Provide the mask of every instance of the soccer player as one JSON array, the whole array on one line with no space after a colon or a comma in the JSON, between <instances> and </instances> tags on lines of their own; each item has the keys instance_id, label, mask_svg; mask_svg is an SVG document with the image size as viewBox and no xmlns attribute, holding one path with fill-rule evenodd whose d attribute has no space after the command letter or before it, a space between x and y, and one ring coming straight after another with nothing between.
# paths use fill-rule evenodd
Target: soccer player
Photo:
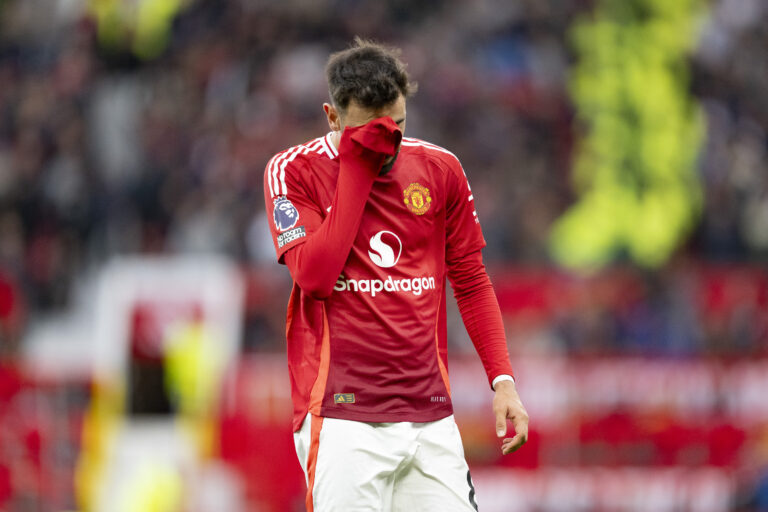
<instances>
[{"instance_id":1,"label":"soccer player","mask_svg":"<svg viewBox=\"0 0 768 512\"><path fill-rule=\"evenodd\" d=\"M467 178L456 156L439 146L403 135L406 123L406 100L414 88L396 51L358 38L350 48L330 56L326 69L331 101L322 105L331 130L328 134L276 154L266 166L264 181L266 206L278 260L288 266L294 281L287 312L287 348L294 409L293 427L297 453L308 483L306 502L308 511L405 510L477 510L474 490L453 414L446 351L445 277L450 280L462 318L484 366L494 395L495 426L504 455L513 452L528 440L528 416L515 388L499 307L480 255L484 242ZM505 438L509 419L516 434Z\"/></svg>"}]
</instances>

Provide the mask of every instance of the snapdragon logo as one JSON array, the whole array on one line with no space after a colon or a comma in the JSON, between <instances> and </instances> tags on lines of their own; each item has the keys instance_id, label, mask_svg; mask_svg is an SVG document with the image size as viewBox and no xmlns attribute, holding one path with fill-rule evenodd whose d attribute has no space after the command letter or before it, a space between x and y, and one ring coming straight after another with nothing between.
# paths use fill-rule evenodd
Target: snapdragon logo
<instances>
[{"instance_id":1,"label":"snapdragon logo","mask_svg":"<svg viewBox=\"0 0 768 512\"><path fill-rule=\"evenodd\" d=\"M435 289L435 277L420 277L396 279L388 275L386 279L349 279L342 275L336 281L334 290L340 292L368 293L373 297L381 293L393 293L400 292L411 293L416 296L420 295L426 290ZM398 262L402 253L402 242L396 234L390 231L380 231L370 238L369 242L370 248L368 255L373 263L382 268L390 268L395 266Z\"/></svg>"},{"instance_id":2,"label":"snapdragon logo","mask_svg":"<svg viewBox=\"0 0 768 512\"><path fill-rule=\"evenodd\" d=\"M371 249L368 254L374 264L383 268L391 268L398 262L402 251L402 244L398 236L392 232L388 231L380 231L370 238L369 244Z\"/></svg>"},{"instance_id":3,"label":"snapdragon logo","mask_svg":"<svg viewBox=\"0 0 768 512\"><path fill-rule=\"evenodd\" d=\"M373 298L379 293L409 292L417 296L422 294L424 290L430 290L435 289L435 281L434 277L422 277L399 279L394 279L389 275L386 280L376 279L348 279L342 274L338 279L334 287L334 291L343 292L348 291L360 293L370 293Z\"/></svg>"}]
</instances>

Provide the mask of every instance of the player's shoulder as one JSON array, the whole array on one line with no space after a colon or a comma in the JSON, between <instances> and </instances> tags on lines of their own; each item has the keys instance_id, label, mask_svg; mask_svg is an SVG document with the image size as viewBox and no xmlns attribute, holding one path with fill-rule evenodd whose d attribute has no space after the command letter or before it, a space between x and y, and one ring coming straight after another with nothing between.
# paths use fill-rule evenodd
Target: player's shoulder
<instances>
[{"instance_id":1,"label":"player's shoulder","mask_svg":"<svg viewBox=\"0 0 768 512\"><path fill-rule=\"evenodd\" d=\"M330 140L330 133L322 136L294 146L281 151L272 156L265 167L265 181L269 184L271 192L275 195L279 194L279 190L284 187L285 179L298 178L304 168L309 168L315 161L330 160L336 157L336 150Z\"/></svg>"},{"instance_id":2,"label":"player's shoulder","mask_svg":"<svg viewBox=\"0 0 768 512\"><path fill-rule=\"evenodd\" d=\"M420 139L409 137L402 137L402 150L408 151L409 153L438 163L441 167L449 169L455 172L458 171L463 172L461 164L457 156L450 151L440 146Z\"/></svg>"},{"instance_id":3,"label":"player's shoulder","mask_svg":"<svg viewBox=\"0 0 768 512\"><path fill-rule=\"evenodd\" d=\"M319 137L315 138L301 144L296 145L283 150L273 155L270 159L266 167L267 171L278 166L287 166L294 165L298 162L302 162L309 161L320 158L334 158L336 155L336 151L333 145L330 141L330 133Z\"/></svg>"}]
</instances>

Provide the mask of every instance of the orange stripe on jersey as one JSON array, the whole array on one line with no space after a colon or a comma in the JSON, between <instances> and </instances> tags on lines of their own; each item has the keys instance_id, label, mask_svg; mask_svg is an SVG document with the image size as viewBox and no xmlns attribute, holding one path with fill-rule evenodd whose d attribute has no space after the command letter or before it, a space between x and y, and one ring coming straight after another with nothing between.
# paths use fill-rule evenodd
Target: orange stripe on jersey
<instances>
[{"instance_id":1,"label":"orange stripe on jersey","mask_svg":"<svg viewBox=\"0 0 768 512\"><path fill-rule=\"evenodd\" d=\"M444 293L440 298L438 304L435 325L435 348L439 369L449 397L451 396L451 392L449 378L447 369L440 355L439 344L439 320Z\"/></svg>"},{"instance_id":2,"label":"orange stripe on jersey","mask_svg":"<svg viewBox=\"0 0 768 512\"><path fill-rule=\"evenodd\" d=\"M324 303L323 305L323 331L320 358L317 377L310 393L309 412L319 417L320 413L330 366L330 351L329 328L328 319Z\"/></svg>"},{"instance_id":3,"label":"orange stripe on jersey","mask_svg":"<svg viewBox=\"0 0 768 512\"><path fill-rule=\"evenodd\" d=\"M311 439L307 462L307 468L308 486L305 503L307 512L313 512L313 493L316 473L317 457L319 449L319 437L323 422L323 418L318 416L311 416Z\"/></svg>"}]
</instances>

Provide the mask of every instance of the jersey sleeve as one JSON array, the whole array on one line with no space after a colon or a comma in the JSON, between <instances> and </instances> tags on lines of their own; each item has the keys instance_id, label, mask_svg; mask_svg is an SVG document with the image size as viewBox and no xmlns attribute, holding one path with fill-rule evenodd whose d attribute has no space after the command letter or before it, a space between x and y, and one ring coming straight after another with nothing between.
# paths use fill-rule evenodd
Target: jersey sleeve
<instances>
[{"instance_id":1,"label":"jersey sleeve","mask_svg":"<svg viewBox=\"0 0 768 512\"><path fill-rule=\"evenodd\" d=\"M445 159L449 167L449 172L447 177L446 230L446 261L450 263L459 260L464 257L480 250L486 245L474 205L474 200L469 183L462 167L458 160L453 156Z\"/></svg>"},{"instance_id":2,"label":"jersey sleeve","mask_svg":"<svg viewBox=\"0 0 768 512\"><path fill-rule=\"evenodd\" d=\"M448 277L451 283L464 324L485 368L489 384L493 390L495 379L502 375L513 376L501 312L490 280L482 261L482 256L480 250L456 260L448 268Z\"/></svg>"},{"instance_id":3,"label":"jersey sleeve","mask_svg":"<svg viewBox=\"0 0 768 512\"><path fill-rule=\"evenodd\" d=\"M289 150L277 154L270 160L265 169L264 180L265 208L278 261L284 264L284 255L286 251L306 241L306 237L319 228L323 218L321 208L313 199L302 179L305 162L297 157Z\"/></svg>"}]
</instances>

